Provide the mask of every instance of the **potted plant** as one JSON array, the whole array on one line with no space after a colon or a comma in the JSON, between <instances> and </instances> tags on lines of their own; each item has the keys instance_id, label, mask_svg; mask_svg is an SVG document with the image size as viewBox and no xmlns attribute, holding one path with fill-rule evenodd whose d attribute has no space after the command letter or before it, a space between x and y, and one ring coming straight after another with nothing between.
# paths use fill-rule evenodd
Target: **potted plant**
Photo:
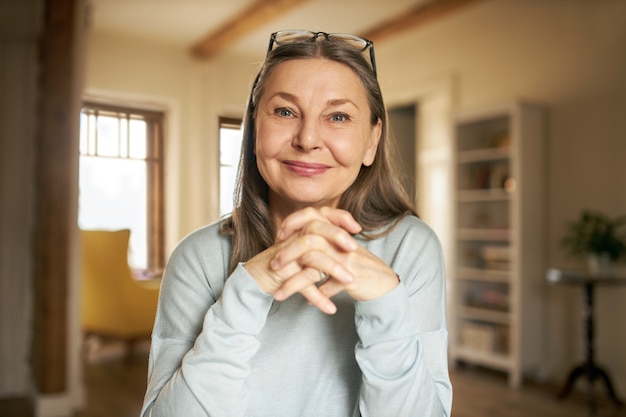
<instances>
[{"instance_id":1,"label":"potted plant","mask_svg":"<svg viewBox=\"0 0 626 417\"><path fill-rule=\"evenodd\" d=\"M578 220L567 224L567 231L561 242L571 255L581 257L586 257L589 263L590 272L595 273L607 270L614 263L626 257L626 232L623 228L626 224L626 216L620 216L613 219L597 211L583 210Z\"/></svg>"}]
</instances>

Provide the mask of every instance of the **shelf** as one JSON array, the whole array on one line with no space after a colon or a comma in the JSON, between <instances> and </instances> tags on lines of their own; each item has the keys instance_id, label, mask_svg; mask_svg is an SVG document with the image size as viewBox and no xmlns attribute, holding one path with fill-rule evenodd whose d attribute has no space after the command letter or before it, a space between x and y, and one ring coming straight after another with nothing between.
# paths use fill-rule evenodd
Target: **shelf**
<instances>
[{"instance_id":1,"label":"shelf","mask_svg":"<svg viewBox=\"0 0 626 417\"><path fill-rule=\"evenodd\" d=\"M474 241L497 242L507 242L510 238L510 229L480 229L466 228L458 229L458 240L463 241Z\"/></svg>"},{"instance_id":2,"label":"shelf","mask_svg":"<svg viewBox=\"0 0 626 417\"><path fill-rule=\"evenodd\" d=\"M506 312L473 307L460 306L458 315L460 319L470 320L474 320L496 324L510 324L511 320L510 313Z\"/></svg>"},{"instance_id":3,"label":"shelf","mask_svg":"<svg viewBox=\"0 0 626 417\"><path fill-rule=\"evenodd\" d=\"M512 360L510 355L507 355L498 353L481 351L461 345L453 349L455 357L459 360L465 360L474 364L486 366L495 369L503 371L509 371L512 366Z\"/></svg>"},{"instance_id":4,"label":"shelf","mask_svg":"<svg viewBox=\"0 0 626 417\"><path fill-rule=\"evenodd\" d=\"M491 270L477 268L473 268L459 267L457 275L459 279L463 280L467 280L483 282L507 283L511 280L511 275L509 271Z\"/></svg>"},{"instance_id":5,"label":"shelf","mask_svg":"<svg viewBox=\"0 0 626 417\"><path fill-rule=\"evenodd\" d=\"M463 190L459 190L457 194L458 203L486 202L495 201L505 201L510 199L512 194L508 191L502 188L497 188L493 189L479 189Z\"/></svg>"},{"instance_id":6,"label":"shelf","mask_svg":"<svg viewBox=\"0 0 626 417\"><path fill-rule=\"evenodd\" d=\"M545 324L544 302L539 294L546 268L544 262L547 251L545 225L546 176L547 112L542 106L521 102L514 102L495 107L478 109L455 116L454 213L454 251L452 255L452 285L451 350L452 360L458 360L507 371L511 386L517 387L526 376L539 375L544 367L540 344L527 342L534 339Z\"/></svg>"},{"instance_id":7,"label":"shelf","mask_svg":"<svg viewBox=\"0 0 626 417\"><path fill-rule=\"evenodd\" d=\"M502 147L498 148L487 148L471 150L461 151L457 153L457 163L462 164L468 163L487 162L491 161L504 160L509 158L511 153L510 147Z\"/></svg>"}]
</instances>

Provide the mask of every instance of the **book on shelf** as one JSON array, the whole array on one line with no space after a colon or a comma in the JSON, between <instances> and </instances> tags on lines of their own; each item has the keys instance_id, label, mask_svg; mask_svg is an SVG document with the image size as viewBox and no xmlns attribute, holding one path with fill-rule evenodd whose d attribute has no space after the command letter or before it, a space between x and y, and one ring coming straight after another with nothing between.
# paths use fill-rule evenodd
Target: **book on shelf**
<instances>
[{"instance_id":1,"label":"book on shelf","mask_svg":"<svg viewBox=\"0 0 626 417\"><path fill-rule=\"evenodd\" d=\"M473 350L484 353L494 353L506 355L510 352L509 335L509 328L505 325L497 325L480 323L466 322L461 325L460 332L461 345Z\"/></svg>"},{"instance_id":2,"label":"book on shelf","mask_svg":"<svg viewBox=\"0 0 626 417\"><path fill-rule=\"evenodd\" d=\"M474 323L464 323L461 325L460 334L461 344L466 347L481 352L492 352L495 342L495 333L492 326Z\"/></svg>"},{"instance_id":3,"label":"book on shelf","mask_svg":"<svg viewBox=\"0 0 626 417\"><path fill-rule=\"evenodd\" d=\"M483 263L485 269L504 271L509 270L511 265L511 251L509 246L501 245L483 245L481 248L481 256Z\"/></svg>"},{"instance_id":4,"label":"book on shelf","mask_svg":"<svg viewBox=\"0 0 626 417\"><path fill-rule=\"evenodd\" d=\"M468 285L465 296L466 297L465 302L468 307L499 311L505 312L509 310L509 302L508 289L506 284L478 283Z\"/></svg>"}]
</instances>

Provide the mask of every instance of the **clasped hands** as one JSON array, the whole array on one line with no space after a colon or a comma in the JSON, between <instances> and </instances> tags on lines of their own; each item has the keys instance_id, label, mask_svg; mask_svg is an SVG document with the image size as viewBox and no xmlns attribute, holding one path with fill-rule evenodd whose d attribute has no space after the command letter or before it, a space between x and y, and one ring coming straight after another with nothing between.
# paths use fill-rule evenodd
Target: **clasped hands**
<instances>
[{"instance_id":1,"label":"clasped hands","mask_svg":"<svg viewBox=\"0 0 626 417\"><path fill-rule=\"evenodd\" d=\"M320 209L310 208L302 209L290 215L284 220L277 233L274 245L247 261L244 266L262 291L268 294L272 294L277 301L282 301L297 293L302 294L310 304L315 306L325 313L333 314L338 310L330 298L344 290L355 300L364 301L375 299L390 291L400 283L397 275L380 259L360 245L352 235L359 233L362 229L350 213L344 210L325 207ZM324 280L326 274L329 278Z\"/></svg>"}]
</instances>

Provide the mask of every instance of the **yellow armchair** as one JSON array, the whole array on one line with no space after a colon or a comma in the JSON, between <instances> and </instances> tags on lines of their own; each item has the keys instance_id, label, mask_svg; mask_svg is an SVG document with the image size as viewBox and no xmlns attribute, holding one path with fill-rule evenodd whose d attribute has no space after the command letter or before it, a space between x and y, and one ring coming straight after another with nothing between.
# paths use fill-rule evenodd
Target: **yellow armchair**
<instances>
[{"instance_id":1,"label":"yellow armchair","mask_svg":"<svg viewBox=\"0 0 626 417\"><path fill-rule=\"evenodd\" d=\"M141 281L135 280L128 264L128 247L130 234L129 230L108 231L102 230L81 230L81 251L82 263L81 300L82 328L86 335L97 334L117 338L127 342L128 355L132 354L133 345L138 339L150 337L154 322L159 292L160 280Z\"/></svg>"}]
</instances>

